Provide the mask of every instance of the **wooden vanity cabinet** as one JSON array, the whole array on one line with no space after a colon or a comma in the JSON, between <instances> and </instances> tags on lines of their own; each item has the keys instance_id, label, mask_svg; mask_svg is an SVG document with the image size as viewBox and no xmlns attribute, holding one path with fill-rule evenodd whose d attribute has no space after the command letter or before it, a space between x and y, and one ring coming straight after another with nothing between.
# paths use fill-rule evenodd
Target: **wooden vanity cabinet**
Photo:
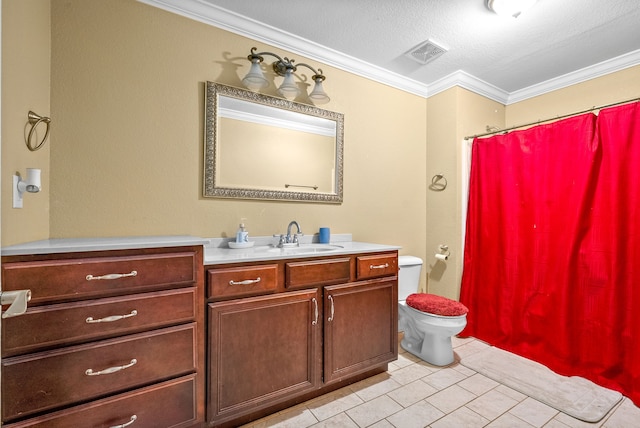
<instances>
[{"instance_id":1,"label":"wooden vanity cabinet","mask_svg":"<svg viewBox=\"0 0 640 428\"><path fill-rule=\"evenodd\" d=\"M324 383L329 384L397 359L397 304L397 278L393 277L325 287L324 294L325 317L324 322Z\"/></svg>"},{"instance_id":2,"label":"wooden vanity cabinet","mask_svg":"<svg viewBox=\"0 0 640 428\"><path fill-rule=\"evenodd\" d=\"M306 290L209 304L209 383L208 388L209 418L218 422L234 420L240 414L254 411L316 389L321 385L321 330L319 306L321 300L320 289Z\"/></svg>"},{"instance_id":3,"label":"wooden vanity cabinet","mask_svg":"<svg viewBox=\"0 0 640 428\"><path fill-rule=\"evenodd\" d=\"M204 306L203 250L200 246L1 257L3 290L31 289L33 297L25 314L2 321L2 423L6 428L79 426L94 427L128 426L137 427L187 427L202 426L204 422Z\"/></svg>"},{"instance_id":4,"label":"wooden vanity cabinet","mask_svg":"<svg viewBox=\"0 0 640 428\"><path fill-rule=\"evenodd\" d=\"M208 373L207 420L210 426L237 426L387 369L387 364L397 358L397 251L366 255L377 266L380 260L388 264L385 273L376 268L372 279L358 273L358 255L323 257L207 267L208 313ZM245 288L257 285L248 281L257 279L255 273L266 268L276 268L276 275L269 281L263 281L253 297ZM232 293L227 286L228 282L241 283ZM228 278L228 272L233 272L237 277ZM216 295L215 290L224 290Z\"/></svg>"}]
</instances>

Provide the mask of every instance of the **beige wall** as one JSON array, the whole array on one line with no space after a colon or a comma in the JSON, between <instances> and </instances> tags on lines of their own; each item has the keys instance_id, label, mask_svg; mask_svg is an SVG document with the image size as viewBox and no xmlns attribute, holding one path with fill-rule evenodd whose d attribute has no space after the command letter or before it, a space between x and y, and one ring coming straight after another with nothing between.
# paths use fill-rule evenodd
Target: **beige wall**
<instances>
[{"instance_id":1,"label":"beige wall","mask_svg":"<svg viewBox=\"0 0 640 428\"><path fill-rule=\"evenodd\" d=\"M427 180L429 185L436 174L443 174L447 181L447 187L440 192L429 188L427 194L426 237L427 255L424 266L428 281L428 292L455 299L459 298L459 287L461 276L463 257L463 247L462 238L464 210L466 206L466 189L464 185L463 140L468 135L484 132L487 125L503 127L505 106L459 87L456 87L428 98L427 131ZM446 262L434 259L440 244L448 246L451 254Z\"/></svg>"},{"instance_id":2,"label":"beige wall","mask_svg":"<svg viewBox=\"0 0 640 428\"><path fill-rule=\"evenodd\" d=\"M640 97L640 66L636 66L565 88L520 102L508 106L506 113L506 126L513 126L551 118L613 103Z\"/></svg>"},{"instance_id":3,"label":"beige wall","mask_svg":"<svg viewBox=\"0 0 640 428\"><path fill-rule=\"evenodd\" d=\"M231 236L243 217L252 235L267 235L283 232L290 220L297 219L306 233L314 233L321 226L330 226L333 233L353 233L355 240L401 245L404 252L424 257L425 211L426 103L425 99L244 38L131 0L52 0L51 5L51 115L54 119L51 148L50 214L34 218L39 238L174 234L189 234L208 237ZM201 197L204 83L208 80L236 86L248 69L247 55L252 45L322 67L327 77L325 88L333 99L324 108L345 114L345 144L344 203L340 205L213 199ZM3 203L3 230L15 230L24 223ZM3 246L34 239L33 235L19 232L3 235ZM3 157L8 169L24 167L16 149ZM15 101L7 101L2 114L27 113ZM3 71L18 76L28 67L5 62ZM20 33L6 32L2 42L12 44ZM22 0L4 0L15 7L23 10ZM14 20L11 11L3 14L3 24ZM49 85L45 77L39 79L45 86ZM9 193L3 188L4 201Z\"/></svg>"},{"instance_id":4,"label":"beige wall","mask_svg":"<svg viewBox=\"0 0 640 428\"><path fill-rule=\"evenodd\" d=\"M53 134L41 149L35 152L28 151L25 142L30 129L27 119L29 109L43 116L50 116L50 9L48 1L38 0L2 0L2 156L1 198L2 212L1 236L3 244L29 241L48 238L49 234L49 214L50 178L49 157L53 139ZM18 172L24 178L27 168L40 168L42 172L42 191L37 194L24 194L23 209L12 209L12 176ZM36 132L38 141L44 136L45 126L39 125Z\"/></svg>"},{"instance_id":5,"label":"beige wall","mask_svg":"<svg viewBox=\"0 0 640 428\"><path fill-rule=\"evenodd\" d=\"M313 233L321 226L330 226L333 233L351 232L357 240L402 245L401 254L411 254L425 259L424 277L429 276L428 291L454 298L458 297L462 263L462 228L464 200L462 138L485 131L486 125L504 127L640 96L640 66L505 107L457 86L427 100L389 87L167 12L130 0L51 0L51 11L47 0L3 0L2 195L2 246L44 238L171 234L189 234L207 237L232 236L241 217L253 236L283 232L289 220L298 219L306 233ZM333 99L325 108L345 113L345 154L344 203L340 205L212 199L201 198L204 86L206 80L237 86L248 69L246 56L253 45L320 66L327 76L325 87ZM23 210L12 210L8 172L34 166L43 168L43 194L26 196ZM53 117L51 141L40 152L28 153L22 138L29 108ZM448 244L452 252L448 263L438 266L433 256L439 244ZM449 186L441 193L427 189L434 174L445 174ZM49 69L49 39L51 43L51 64Z\"/></svg>"}]
</instances>

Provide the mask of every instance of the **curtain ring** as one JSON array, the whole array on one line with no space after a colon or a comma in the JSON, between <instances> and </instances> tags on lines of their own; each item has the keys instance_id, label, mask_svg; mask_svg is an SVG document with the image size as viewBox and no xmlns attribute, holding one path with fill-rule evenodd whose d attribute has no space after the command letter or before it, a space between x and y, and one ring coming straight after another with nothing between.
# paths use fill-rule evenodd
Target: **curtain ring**
<instances>
[{"instance_id":1,"label":"curtain ring","mask_svg":"<svg viewBox=\"0 0 640 428\"><path fill-rule=\"evenodd\" d=\"M35 151L39 149L43 146L49 135L50 129L50 125L51 119L48 117L43 117L37 114L32 111L29 111L28 116L28 121L32 126L29 132L27 139L26 145L30 151ZM44 136L38 144L34 146L32 140L33 135L36 128L40 123L46 123L46 131Z\"/></svg>"},{"instance_id":2,"label":"curtain ring","mask_svg":"<svg viewBox=\"0 0 640 428\"><path fill-rule=\"evenodd\" d=\"M433 190L434 191L442 191L446 189L447 185L447 181L443 174L437 174L433 177L432 178L430 186L429 184L429 189Z\"/></svg>"}]
</instances>

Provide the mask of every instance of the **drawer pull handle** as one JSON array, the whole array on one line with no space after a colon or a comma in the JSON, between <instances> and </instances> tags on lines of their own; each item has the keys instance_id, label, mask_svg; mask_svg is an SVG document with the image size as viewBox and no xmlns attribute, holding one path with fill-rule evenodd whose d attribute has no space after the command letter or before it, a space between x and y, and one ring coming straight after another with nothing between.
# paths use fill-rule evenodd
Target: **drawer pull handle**
<instances>
[{"instance_id":1,"label":"drawer pull handle","mask_svg":"<svg viewBox=\"0 0 640 428\"><path fill-rule=\"evenodd\" d=\"M113 280L128 277L133 277L137 276L137 271L134 270L129 273L125 274L110 274L99 276L87 275L86 278L87 281L96 280Z\"/></svg>"},{"instance_id":2,"label":"drawer pull handle","mask_svg":"<svg viewBox=\"0 0 640 428\"><path fill-rule=\"evenodd\" d=\"M137 420L137 416L136 415L132 415L129 421L123 424L112 426L108 428L125 428L131 425Z\"/></svg>"},{"instance_id":3,"label":"drawer pull handle","mask_svg":"<svg viewBox=\"0 0 640 428\"><path fill-rule=\"evenodd\" d=\"M330 299L331 305L331 314L327 321L332 322L334 318L334 301L332 296L330 294L328 297L329 301Z\"/></svg>"},{"instance_id":4,"label":"drawer pull handle","mask_svg":"<svg viewBox=\"0 0 640 428\"><path fill-rule=\"evenodd\" d=\"M370 270L377 269L384 269L390 266L389 265L388 263L384 263L386 264L376 265L370 265Z\"/></svg>"},{"instance_id":5,"label":"drawer pull handle","mask_svg":"<svg viewBox=\"0 0 640 428\"><path fill-rule=\"evenodd\" d=\"M138 314L137 310L133 310L131 313L124 315L115 315L102 318L98 319L93 319L95 318L91 317L86 318L86 323L92 323L111 322L120 320L132 317L137 315Z\"/></svg>"},{"instance_id":6,"label":"drawer pull handle","mask_svg":"<svg viewBox=\"0 0 640 428\"><path fill-rule=\"evenodd\" d=\"M110 374L129 368L137 364L137 360L136 359L132 359L129 364L124 365L120 366L111 367L97 372L95 372L91 369L87 369L85 372L86 375L91 376Z\"/></svg>"},{"instance_id":7,"label":"drawer pull handle","mask_svg":"<svg viewBox=\"0 0 640 428\"><path fill-rule=\"evenodd\" d=\"M257 283L259 283L261 280L260 276L255 279L251 280L252 279L240 281L237 282L232 280L229 281L229 285L249 285Z\"/></svg>"},{"instance_id":8,"label":"drawer pull handle","mask_svg":"<svg viewBox=\"0 0 640 428\"><path fill-rule=\"evenodd\" d=\"M312 325L316 325L318 321L318 315L319 317L318 308L318 304L316 298L312 298L312 302L314 303L315 307L315 318L313 322L312 321Z\"/></svg>"}]
</instances>

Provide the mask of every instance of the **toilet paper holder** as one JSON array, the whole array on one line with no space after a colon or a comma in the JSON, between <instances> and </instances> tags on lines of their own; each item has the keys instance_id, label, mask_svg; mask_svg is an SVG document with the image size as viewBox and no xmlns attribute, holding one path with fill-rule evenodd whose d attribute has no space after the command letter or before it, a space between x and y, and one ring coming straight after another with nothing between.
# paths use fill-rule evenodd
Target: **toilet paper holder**
<instances>
[{"instance_id":1,"label":"toilet paper holder","mask_svg":"<svg viewBox=\"0 0 640 428\"><path fill-rule=\"evenodd\" d=\"M445 261L449 259L450 253L448 245L442 244L441 243L438 247L439 252L435 254L435 259Z\"/></svg>"},{"instance_id":2,"label":"toilet paper holder","mask_svg":"<svg viewBox=\"0 0 640 428\"><path fill-rule=\"evenodd\" d=\"M0 292L0 305L10 305L3 314L2 312L2 319L24 314L27 309L27 304L32 298L31 290L26 290L6 291Z\"/></svg>"}]
</instances>

